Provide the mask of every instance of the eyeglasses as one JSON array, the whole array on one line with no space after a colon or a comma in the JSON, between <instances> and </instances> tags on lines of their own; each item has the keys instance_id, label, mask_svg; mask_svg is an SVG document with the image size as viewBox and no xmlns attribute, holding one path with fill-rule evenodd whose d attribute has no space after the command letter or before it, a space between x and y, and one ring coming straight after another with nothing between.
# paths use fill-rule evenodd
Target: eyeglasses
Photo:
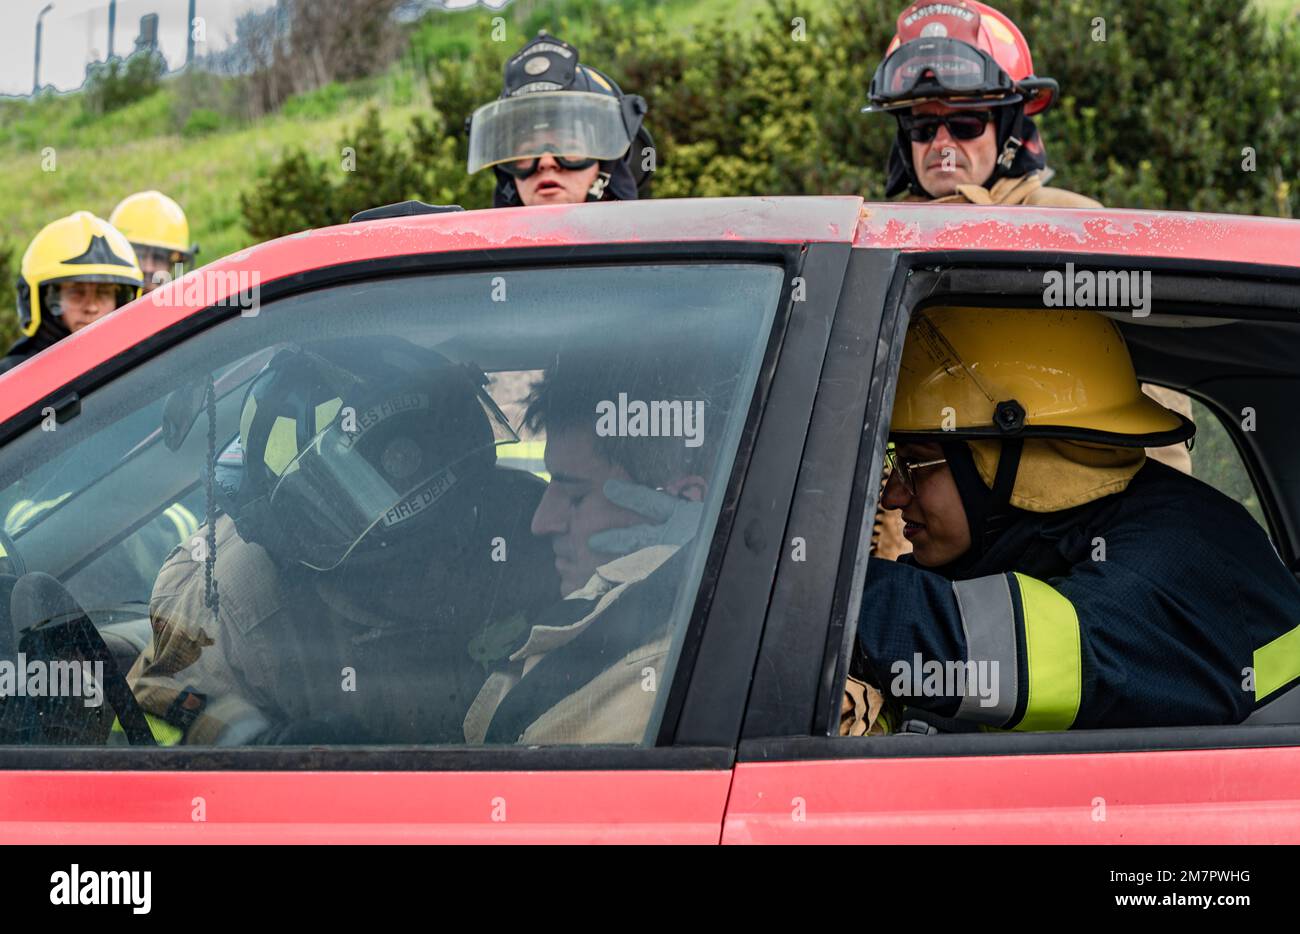
<instances>
[{"instance_id":1,"label":"eyeglasses","mask_svg":"<svg viewBox=\"0 0 1300 934\"><path fill-rule=\"evenodd\" d=\"M520 180L526 179L537 172L540 162L540 158L535 158L503 163L499 167L513 177ZM586 169L597 163L596 159L581 157L573 158L561 155L551 154L559 168L571 171L578 171Z\"/></svg>"},{"instance_id":2,"label":"eyeglasses","mask_svg":"<svg viewBox=\"0 0 1300 934\"><path fill-rule=\"evenodd\" d=\"M896 472L907 491L914 496L916 492L915 481L915 470L931 467L946 463L946 458L942 458L925 461L916 461L898 456L896 450L890 449L885 454L892 471Z\"/></svg>"},{"instance_id":3,"label":"eyeglasses","mask_svg":"<svg viewBox=\"0 0 1300 934\"><path fill-rule=\"evenodd\" d=\"M955 140L969 141L981 137L992 117L992 113L986 109L945 115L926 114L920 115L904 114L899 116L900 125L913 142L931 142L936 136L940 126L944 126Z\"/></svg>"}]
</instances>

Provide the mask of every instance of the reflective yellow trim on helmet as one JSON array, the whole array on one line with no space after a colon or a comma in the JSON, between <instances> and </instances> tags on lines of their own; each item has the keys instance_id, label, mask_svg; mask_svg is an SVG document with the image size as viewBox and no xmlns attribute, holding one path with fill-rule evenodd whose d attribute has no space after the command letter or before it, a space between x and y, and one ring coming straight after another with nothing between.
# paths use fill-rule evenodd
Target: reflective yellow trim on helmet
<instances>
[{"instance_id":1,"label":"reflective yellow trim on helmet","mask_svg":"<svg viewBox=\"0 0 1300 934\"><path fill-rule=\"evenodd\" d=\"M264 460L269 469L277 476L283 473L299 452L297 444L297 427L294 419L284 416L277 416L270 430L265 449Z\"/></svg>"},{"instance_id":2,"label":"reflective yellow trim on helmet","mask_svg":"<svg viewBox=\"0 0 1300 934\"><path fill-rule=\"evenodd\" d=\"M1261 701L1281 688L1300 677L1300 625L1253 651L1256 703Z\"/></svg>"},{"instance_id":3,"label":"reflective yellow trim on helmet","mask_svg":"<svg viewBox=\"0 0 1300 934\"><path fill-rule=\"evenodd\" d=\"M342 406L342 399L335 398L319 404L315 407L315 431L318 432L331 423Z\"/></svg>"},{"instance_id":4,"label":"reflective yellow trim on helmet","mask_svg":"<svg viewBox=\"0 0 1300 934\"><path fill-rule=\"evenodd\" d=\"M1049 585L1021 573L1014 573L1020 591L1028 674L1026 713L1014 729L1021 731L1065 730L1070 728L1078 714L1082 695L1082 663L1081 640L1077 614L1071 602Z\"/></svg>"}]
</instances>

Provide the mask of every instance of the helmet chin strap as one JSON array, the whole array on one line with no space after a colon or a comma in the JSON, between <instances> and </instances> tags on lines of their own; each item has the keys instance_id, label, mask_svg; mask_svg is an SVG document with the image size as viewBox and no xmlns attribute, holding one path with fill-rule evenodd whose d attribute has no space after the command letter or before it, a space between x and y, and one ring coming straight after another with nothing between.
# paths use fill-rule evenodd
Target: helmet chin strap
<instances>
[{"instance_id":1,"label":"helmet chin strap","mask_svg":"<svg viewBox=\"0 0 1300 934\"><path fill-rule=\"evenodd\" d=\"M588 191L587 200L592 201L601 201L605 191L611 180L611 173L606 171L601 171L597 175Z\"/></svg>"},{"instance_id":2,"label":"helmet chin strap","mask_svg":"<svg viewBox=\"0 0 1300 934\"><path fill-rule=\"evenodd\" d=\"M1007 138L1007 140L997 161L997 165L1005 170L1010 170L1014 163L1017 154L1023 144L1023 140L1013 135Z\"/></svg>"}]
</instances>

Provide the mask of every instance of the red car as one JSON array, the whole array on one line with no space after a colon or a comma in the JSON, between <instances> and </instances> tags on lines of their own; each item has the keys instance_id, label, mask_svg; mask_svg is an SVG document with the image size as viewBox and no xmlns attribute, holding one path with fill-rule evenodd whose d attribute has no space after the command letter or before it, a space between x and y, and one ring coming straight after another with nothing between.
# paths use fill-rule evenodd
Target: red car
<instances>
[{"instance_id":1,"label":"red car","mask_svg":"<svg viewBox=\"0 0 1300 934\"><path fill-rule=\"evenodd\" d=\"M1300 711L1282 711L1251 725L1064 732L839 737L841 692L863 585L898 363L910 312L937 299L992 308L1041 304L1045 273L1070 269L1150 275L1148 315L1115 309L1142 379L1188 393L1200 431L1192 469L1251 508L1289 568L1300 573L1300 437L1292 406L1300 388L1300 221L1153 212L872 204L850 197L670 201L391 216L293 235L222 259L96 323L0 378L0 565L1 656L40 662L72 657L107 663L79 704L54 704L48 685L0 699L0 840L7 842L1168 842L1300 842ZM345 548L290 570L230 537L209 543L230 471L241 477L259 414L296 397L256 389L283 354L315 348L354 385L386 354L378 340L397 340L474 374L505 422L490 480L521 492L488 496L472 514L509 513L511 531L485 539L472 586L457 590L411 552L374 573L404 582L432 622L395 637L378 622L335 655L310 642L312 618L283 623L309 635L301 656L277 658L279 617L308 613L286 599L265 615L237 616L289 578L336 573ZM520 655L533 600L566 609L583 562L545 518L544 495L580 499L559 453L521 427L539 374L576 354L625 361L630 381L690 363L698 399L607 399L622 434L635 436L638 401L664 416L652 433L675 458L698 449L696 534L675 547L650 615L662 639L651 663L605 645L590 658L620 659L646 696L623 713L613 700L566 713L574 732L473 727L484 677ZM218 717L212 697L196 718L179 692L167 718L139 689L143 652L157 670L178 630L194 640L184 664L209 658L252 703ZM307 545L356 542L345 510L329 497L295 500ZM281 478L322 468L330 427L301 439ZM405 439L385 449L384 467L400 473L412 446ZM303 672L316 663L343 681L329 693ZM468 591L490 599L492 609L452 607ZM218 624L212 582L223 608L249 623ZM327 712L357 702L363 725ZM55 618L82 622L58 639ZM458 632L454 650L425 642ZM488 565L488 544L514 555ZM704 422L682 419L698 401Z\"/></svg>"}]
</instances>

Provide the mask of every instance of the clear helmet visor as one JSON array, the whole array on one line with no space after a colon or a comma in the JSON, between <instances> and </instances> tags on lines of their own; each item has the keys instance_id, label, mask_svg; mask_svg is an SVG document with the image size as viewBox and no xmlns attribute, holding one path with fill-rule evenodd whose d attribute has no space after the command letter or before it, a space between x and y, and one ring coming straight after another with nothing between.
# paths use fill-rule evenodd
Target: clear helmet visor
<instances>
[{"instance_id":1,"label":"clear helmet visor","mask_svg":"<svg viewBox=\"0 0 1300 934\"><path fill-rule=\"evenodd\" d=\"M608 95L584 92L561 91L557 92L538 92L497 100L478 108L472 117L469 142L468 171L473 173L487 167L514 161L536 159L547 153L577 159L613 160L624 156L631 144L619 99Z\"/></svg>"},{"instance_id":2,"label":"clear helmet visor","mask_svg":"<svg viewBox=\"0 0 1300 934\"><path fill-rule=\"evenodd\" d=\"M923 82L940 96L954 95L1010 97L1015 91L1014 83L989 56L966 43L953 39L936 37L910 41L900 46L880 65L873 79L870 94L873 105L866 110L887 110L914 103L917 89Z\"/></svg>"},{"instance_id":3,"label":"clear helmet visor","mask_svg":"<svg viewBox=\"0 0 1300 934\"><path fill-rule=\"evenodd\" d=\"M359 412L342 407L330 423L317 433L281 472L270 494L270 505L293 540L301 563L325 572L340 564L377 527L389 532L436 508L446 496L465 493L464 485L477 468L475 463L486 449L519 441L504 415L488 395L479 388L476 399L492 431L486 434L479 420L468 437L458 443L448 441L445 424L440 431L421 431L420 420L439 418L436 397L421 391L399 392Z\"/></svg>"}]
</instances>

